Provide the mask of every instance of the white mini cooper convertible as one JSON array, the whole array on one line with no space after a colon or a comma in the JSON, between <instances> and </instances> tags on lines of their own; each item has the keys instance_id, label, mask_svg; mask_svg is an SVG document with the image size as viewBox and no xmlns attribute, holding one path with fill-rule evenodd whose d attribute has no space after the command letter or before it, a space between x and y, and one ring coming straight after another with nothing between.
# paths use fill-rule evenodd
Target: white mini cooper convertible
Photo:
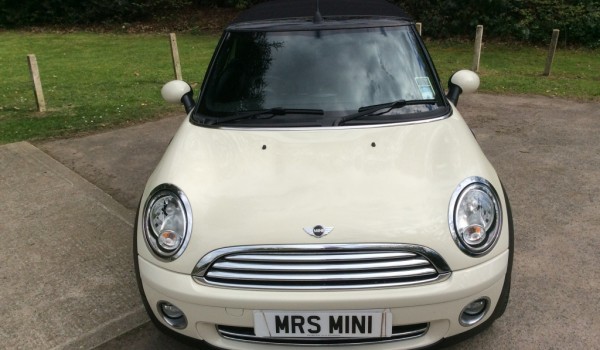
<instances>
[{"instance_id":1,"label":"white mini cooper convertible","mask_svg":"<svg viewBox=\"0 0 600 350\"><path fill-rule=\"evenodd\" d=\"M511 212L502 184L455 106L460 94L475 91L480 83L476 73L457 71L449 81L449 94L445 95L434 67L411 19L398 7L381 0L291 0L265 2L244 12L224 30L196 101L188 84L178 80L165 85L161 93L167 101L182 103L189 113L145 187L138 213L134 243L135 264L141 295L149 316L160 329L227 349L288 349L309 346L341 349L407 349L448 344L485 328L505 312L509 295L513 248Z\"/></svg>"}]
</instances>

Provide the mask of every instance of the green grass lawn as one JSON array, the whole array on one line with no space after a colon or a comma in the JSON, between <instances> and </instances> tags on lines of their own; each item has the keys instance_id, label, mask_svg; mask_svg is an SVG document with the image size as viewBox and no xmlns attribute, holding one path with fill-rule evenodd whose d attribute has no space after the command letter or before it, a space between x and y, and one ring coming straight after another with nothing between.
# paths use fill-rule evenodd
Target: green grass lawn
<instances>
[{"instance_id":1,"label":"green grass lawn","mask_svg":"<svg viewBox=\"0 0 600 350\"><path fill-rule=\"evenodd\" d=\"M61 34L0 31L0 144L24 140L35 140L76 135L153 119L183 112L182 106L167 105L160 97L160 87L174 76L171 60L168 36L155 34L102 34L81 32ZM512 45L489 43L484 46L480 73L482 82L481 91L497 93L536 94L586 100L600 101L600 50L558 50L551 77L542 77L546 56L546 49ZM219 36L186 34L177 36L184 78L198 89ZM472 44L463 42L437 42L426 42L444 83L455 70L471 67ZM37 113L26 58L29 53L36 54L48 109L46 113Z\"/></svg>"},{"instance_id":2,"label":"green grass lawn","mask_svg":"<svg viewBox=\"0 0 600 350\"><path fill-rule=\"evenodd\" d=\"M183 111L181 106L167 105L160 96L160 89L164 83L174 78L168 35L131 35L80 33L58 34L37 34L14 32L0 32L0 143L67 136L156 118ZM194 86L200 82L218 40L218 36L178 35L178 41L183 77ZM44 114L36 112L36 104L26 58L29 53L36 54L48 111Z\"/></svg>"},{"instance_id":3,"label":"green grass lawn","mask_svg":"<svg viewBox=\"0 0 600 350\"><path fill-rule=\"evenodd\" d=\"M494 93L507 94L533 94L560 97L581 100L600 101L600 49L592 50L570 50L558 49L554 59L551 76L547 77L542 75L545 67L548 49L524 46L517 44L491 43L485 43L482 51L479 75L481 79L480 91ZM445 84L453 72L459 69L471 69L473 57L473 44L464 42L446 42L434 41L425 43L432 56L442 80Z\"/></svg>"}]
</instances>

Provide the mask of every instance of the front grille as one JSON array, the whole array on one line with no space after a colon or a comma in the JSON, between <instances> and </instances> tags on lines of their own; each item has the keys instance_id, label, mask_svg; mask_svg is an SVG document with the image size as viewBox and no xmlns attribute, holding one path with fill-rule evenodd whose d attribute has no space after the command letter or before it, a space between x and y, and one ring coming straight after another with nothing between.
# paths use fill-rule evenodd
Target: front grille
<instances>
[{"instance_id":1,"label":"front grille","mask_svg":"<svg viewBox=\"0 0 600 350\"><path fill-rule=\"evenodd\" d=\"M232 247L210 253L198 263L193 275L197 282L213 285L239 288L300 290L305 289L333 289L374 288L411 285L429 283L442 280L450 275L449 269L443 259L431 249L412 245L347 245Z\"/></svg>"},{"instance_id":2,"label":"front grille","mask_svg":"<svg viewBox=\"0 0 600 350\"><path fill-rule=\"evenodd\" d=\"M225 326L217 326L218 333L224 338L234 340L249 342L267 343L272 344L292 344L297 346L338 345L347 345L370 344L394 341L398 341L411 339L423 336L429 330L429 323L397 326L392 326L392 336L383 338L267 338L257 337L254 332L253 328Z\"/></svg>"}]
</instances>

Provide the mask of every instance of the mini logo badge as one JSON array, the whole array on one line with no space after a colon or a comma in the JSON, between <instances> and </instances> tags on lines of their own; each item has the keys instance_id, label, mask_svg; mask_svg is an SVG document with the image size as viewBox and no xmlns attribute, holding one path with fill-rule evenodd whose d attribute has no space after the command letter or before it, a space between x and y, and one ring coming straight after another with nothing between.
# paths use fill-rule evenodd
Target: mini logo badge
<instances>
[{"instance_id":1,"label":"mini logo badge","mask_svg":"<svg viewBox=\"0 0 600 350\"><path fill-rule=\"evenodd\" d=\"M304 230L306 233L314 237L319 238L323 237L330 233L334 228L335 227L326 227L319 225L317 225L313 227L305 227Z\"/></svg>"}]
</instances>

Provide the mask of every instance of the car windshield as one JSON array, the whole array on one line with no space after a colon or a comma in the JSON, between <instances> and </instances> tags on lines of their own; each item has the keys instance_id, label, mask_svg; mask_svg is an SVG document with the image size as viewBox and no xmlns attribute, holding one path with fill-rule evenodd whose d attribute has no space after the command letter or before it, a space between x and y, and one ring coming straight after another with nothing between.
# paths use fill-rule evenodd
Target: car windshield
<instances>
[{"instance_id":1,"label":"car windshield","mask_svg":"<svg viewBox=\"0 0 600 350\"><path fill-rule=\"evenodd\" d=\"M274 126L290 124L300 126L331 126L335 119L373 107L375 113L362 113L360 118L353 117L348 123L376 123L398 121L407 116L429 118L439 115L442 107L446 110L435 76L415 35L409 26L390 27L295 31L234 31L226 34L207 78L195 118L202 123L253 126ZM380 113L375 107L395 101L428 101L428 103L401 103Z\"/></svg>"}]
</instances>

